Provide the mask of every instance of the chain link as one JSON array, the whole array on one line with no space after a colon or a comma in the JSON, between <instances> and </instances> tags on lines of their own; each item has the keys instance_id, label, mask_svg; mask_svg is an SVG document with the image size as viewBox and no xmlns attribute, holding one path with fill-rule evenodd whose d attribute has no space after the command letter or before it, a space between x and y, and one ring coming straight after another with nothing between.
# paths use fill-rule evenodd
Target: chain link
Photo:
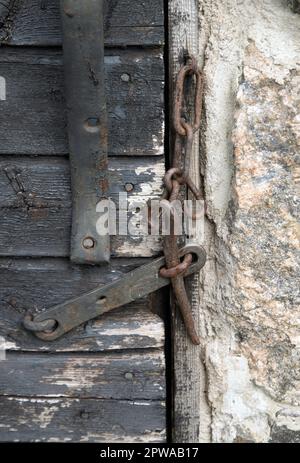
<instances>
[{"instance_id":1,"label":"chain link","mask_svg":"<svg viewBox=\"0 0 300 463\"><path fill-rule=\"evenodd\" d=\"M175 213L172 203L179 198L184 187L188 188L196 199L202 199L202 195L200 191L193 182L189 175L191 155L195 133L199 130L201 121L202 98L203 90L203 81L202 74L197 65L195 58L191 57L184 66L182 66L178 74L176 85L174 103L173 123L176 135L174 142L174 148L172 166L166 173L164 177L165 190L162 201L170 212L170 234L164 238L164 251L166 266L160 269L160 275L164 278L170 278L174 293L188 333L192 342L196 345L200 343L194 324L191 307L188 298L184 282L184 276L194 260L191 253L185 255L181 262L180 257L179 248L174 225ZM194 119L192 123L186 121L184 117L184 101L185 85L188 77L194 77L195 83L194 114ZM56 329L57 324L56 320L51 319L40 322L36 322L31 313L27 313L23 322L25 328L30 331L35 332L50 332ZM197 218L195 214L191 214L193 219Z\"/></svg>"},{"instance_id":2,"label":"chain link","mask_svg":"<svg viewBox=\"0 0 300 463\"><path fill-rule=\"evenodd\" d=\"M56 327L57 323L56 320L50 319L46 320L42 322L35 322L34 319L33 315L29 312L28 311L23 320L23 325L28 331L35 332L49 332L53 331Z\"/></svg>"},{"instance_id":3,"label":"chain link","mask_svg":"<svg viewBox=\"0 0 300 463\"><path fill-rule=\"evenodd\" d=\"M182 263L179 257L179 248L174 228L174 212L171 204L178 199L184 186L188 188L197 199L202 199L202 195L200 191L193 182L189 175L191 155L195 133L199 130L201 122L202 99L203 93L203 82L202 73L198 67L194 57L190 57L185 65L181 67L178 74L176 84L174 100L174 104L173 123L176 134L174 144L174 152L172 166L167 172L164 177L164 182L166 190L163 195L164 201L169 201L170 217L170 234L164 238L164 253L166 262L166 266L160 270L161 277L171 278L171 282L173 289L186 329L191 340L196 345L200 344L200 340L196 331L191 308L184 283L184 273L188 267L192 262L192 255L188 253ZM194 119L192 123L186 121L183 117L184 110L183 110L185 87L186 81L189 76L195 76Z\"/></svg>"}]
</instances>

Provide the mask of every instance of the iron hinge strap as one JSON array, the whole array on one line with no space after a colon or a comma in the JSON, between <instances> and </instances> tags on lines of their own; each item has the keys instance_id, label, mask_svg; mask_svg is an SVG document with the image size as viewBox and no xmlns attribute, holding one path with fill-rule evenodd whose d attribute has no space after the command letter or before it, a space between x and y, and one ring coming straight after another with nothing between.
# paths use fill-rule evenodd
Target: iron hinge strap
<instances>
[{"instance_id":1,"label":"iron hinge strap","mask_svg":"<svg viewBox=\"0 0 300 463\"><path fill-rule=\"evenodd\" d=\"M165 265L165 257L160 257L147 264L136 269L128 273L122 278L104 286L100 286L76 298L67 301L39 314L33 317L29 314L25 317L24 326L35 334L39 338L45 341L52 341L57 339L74 328L84 323L116 308L122 306L147 295L169 284L170 280L161 276L161 270ZM181 258L189 254L193 256L192 262L183 273L184 278L198 271L204 266L206 259L206 253L203 247L196 245L189 244L182 248L179 254ZM45 332L45 328L50 328Z\"/></svg>"}]
</instances>

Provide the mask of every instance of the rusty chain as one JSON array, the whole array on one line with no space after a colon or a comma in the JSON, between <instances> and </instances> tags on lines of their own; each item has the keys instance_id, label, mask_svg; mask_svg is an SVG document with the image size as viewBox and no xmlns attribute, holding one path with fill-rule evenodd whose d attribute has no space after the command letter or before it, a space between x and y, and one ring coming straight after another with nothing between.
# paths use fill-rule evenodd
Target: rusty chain
<instances>
[{"instance_id":1,"label":"rusty chain","mask_svg":"<svg viewBox=\"0 0 300 463\"><path fill-rule=\"evenodd\" d=\"M203 199L202 194L196 186L189 175L191 154L195 133L200 129L202 104L203 84L202 74L198 67L194 57L190 57L184 66L182 66L178 74L175 91L173 120L173 124L176 135L174 142L174 153L171 167L164 176L165 191L161 202L170 212L170 234L164 240L165 267L160 268L159 273L161 277L171 280L172 287L189 337L194 344L200 343L195 327L191 308L184 283L184 276L188 273L189 267L193 265L193 255L189 253L185 254L182 261L175 231L175 209L172 205L173 201L178 200L184 187L191 191L196 199ZM57 322L54 318L41 321L36 321L33 315L28 312L23 321L24 328L32 332L50 334L57 328ZM184 115L185 86L187 78L195 76L194 119L192 123L185 120ZM192 214L193 219L198 217Z\"/></svg>"},{"instance_id":2,"label":"rusty chain","mask_svg":"<svg viewBox=\"0 0 300 463\"><path fill-rule=\"evenodd\" d=\"M199 130L201 122L202 99L203 91L203 82L202 73L198 67L194 57L190 57L179 71L177 78L174 99L173 124L176 135L174 143L174 153L171 167L164 176L165 191L163 197L163 203L169 203L170 215L170 234L164 238L164 253L166 262L166 266L160 270L160 276L167 278L171 278L171 282L176 300L178 304L187 332L192 342L197 345L201 343L196 331L191 308L184 282L184 273L192 262L192 254L187 254L181 263L179 256L179 248L175 232L174 221L174 212L171 205L173 201L177 200L180 196L182 189L185 185L192 193L196 199L202 199L202 195L200 191L189 176L189 172L191 155L195 133ZM185 120L183 107L184 101L185 84L188 77L195 76L194 119L192 123Z\"/></svg>"}]
</instances>

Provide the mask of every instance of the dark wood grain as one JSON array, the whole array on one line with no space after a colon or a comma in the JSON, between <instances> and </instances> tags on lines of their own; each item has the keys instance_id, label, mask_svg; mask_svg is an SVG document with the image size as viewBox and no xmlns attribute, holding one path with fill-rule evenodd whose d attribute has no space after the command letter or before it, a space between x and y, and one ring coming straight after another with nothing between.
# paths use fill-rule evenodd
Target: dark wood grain
<instances>
[{"instance_id":1,"label":"dark wood grain","mask_svg":"<svg viewBox=\"0 0 300 463\"><path fill-rule=\"evenodd\" d=\"M21 398L7 397L0 397L0 421L1 425L0 441L41 442L121 442L125 443L142 442L165 442L165 408L164 403L157 401L129 401L90 399L47 399L40 397L31 399L26 397Z\"/></svg>"},{"instance_id":2,"label":"dark wood grain","mask_svg":"<svg viewBox=\"0 0 300 463\"><path fill-rule=\"evenodd\" d=\"M105 8L105 46L110 47L120 47L140 45L144 46L160 46L164 40L164 29L163 0L152 0L148 2L137 0L107 0ZM10 7L10 12L4 6L2 11L0 10L1 23L0 30L0 41L11 45L61 46L61 28L59 10L59 0L47 0L42 2L38 0L24 0L13 3L7 0L1 0Z\"/></svg>"},{"instance_id":3,"label":"dark wood grain","mask_svg":"<svg viewBox=\"0 0 300 463\"><path fill-rule=\"evenodd\" d=\"M64 91L62 56L60 51L48 49L20 49L2 47L0 57L0 75L5 77L7 85L7 99L0 102L0 154L24 154L39 155L68 153ZM127 51L111 51L105 58L106 80L106 90L108 107L109 129L108 137L109 141L108 155L163 155L163 128L164 112L163 91L164 69L163 60L160 51Z\"/></svg>"},{"instance_id":4,"label":"dark wood grain","mask_svg":"<svg viewBox=\"0 0 300 463\"><path fill-rule=\"evenodd\" d=\"M1 157L0 162L0 255L29 256L69 256L70 252L71 220L72 211L69 162L66 158L53 158ZM127 158L110 158L109 165L109 181L111 185L110 195L118 208L118 193L125 192L126 184L130 183L133 187L132 191L128 193L128 201L137 201L137 205L145 205L147 200L154 198L159 198L162 191L162 180L164 173L164 164L162 156L152 161L148 158ZM161 247L160 240L156 237L146 236L116 235L111 237L111 256L141 256L148 257L159 254ZM133 215L128 213L129 218Z\"/></svg>"},{"instance_id":5,"label":"dark wood grain","mask_svg":"<svg viewBox=\"0 0 300 463\"><path fill-rule=\"evenodd\" d=\"M165 400L164 359L163 351L157 350L150 352L140 352L82 355L72 355L68 354L50 355L46 353L32 354L7 353L6 360L0 362L0 395L19 397L27 396L34 397L42 393L44 397L69 397L134 400L138 399L149 400Z\"/></svg>"}]
</instances>

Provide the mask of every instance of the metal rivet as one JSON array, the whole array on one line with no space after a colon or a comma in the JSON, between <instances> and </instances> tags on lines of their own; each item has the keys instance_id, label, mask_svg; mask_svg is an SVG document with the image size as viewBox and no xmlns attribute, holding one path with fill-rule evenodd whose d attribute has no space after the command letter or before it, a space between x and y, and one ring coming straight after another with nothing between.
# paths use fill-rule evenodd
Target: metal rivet
<instances>
[{"instance_id":1,"label":"metal rivet","mask_svg":"<svg viewBox=\"0 0 300 463\"><path fill-rule=\"evenodd\" d=\"M129 82L130 80L130 75L126 73L125 73L121 75L121 80L124 82Z\"/></svg>"},{"instance_id":2,"label":"metal rivet","mask_svg":"<svg viewBox=\"0 0 300 463\"><path fill-rule=\"evenodd\" d=\"M133 378L133 374L129 372L125 373L125 379L130 380L134 379Z\"/></svg>"},{"instance_id":3,"label":"metal rivet","mask_svg":"<svg viewBox=\"0 0 300 463\"><path fill-rule=\"evenodd\" d=\"M124 187L127 192L129 192L133 191L134 187L135 186L131 183L126 183Z\"/></svg>"},{"instance_id":4,"label":"metal rivet","mask_svg":"<svg viewBox=\"0 0 300 463\"><path fill-rule=\"evenodd\" d=\"M95 240L93 238L89 237L88 237L84 239L82 244L85 249L90 249L94 247L95 245Z\"/></svg>"}]
</instances>

